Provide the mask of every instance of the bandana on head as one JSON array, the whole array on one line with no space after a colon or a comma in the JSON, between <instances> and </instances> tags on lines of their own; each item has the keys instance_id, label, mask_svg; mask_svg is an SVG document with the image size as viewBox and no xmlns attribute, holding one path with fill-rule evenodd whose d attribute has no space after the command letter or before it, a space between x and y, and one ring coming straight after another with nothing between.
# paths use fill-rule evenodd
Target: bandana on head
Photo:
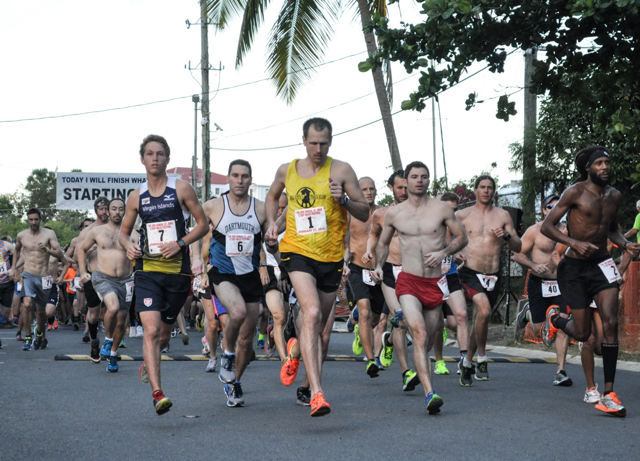
<instances>
[{"instance_id":1,"label":"bandana on head","mask_svg":"<svg viewBox=\"0 0 640 461\"><path fill-rule=\"evenodd\" d=\"M585 169L588 169L598 158L605 157L610 158L610 156L608 152L603 150L598 150L594 152L593 152L589 158L585 166Z\"/></svg>"}]
</instances>

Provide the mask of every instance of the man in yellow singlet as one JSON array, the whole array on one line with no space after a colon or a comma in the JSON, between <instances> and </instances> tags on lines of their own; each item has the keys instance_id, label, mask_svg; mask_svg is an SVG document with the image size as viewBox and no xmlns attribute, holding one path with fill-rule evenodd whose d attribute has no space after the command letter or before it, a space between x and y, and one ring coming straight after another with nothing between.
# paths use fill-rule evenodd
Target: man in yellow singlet
<instances>
[{"instance_id":1,"label":"man in yellow singlet","mask_svg":"<svg viewBox=\"0 0 640 461\"><path fill-rule=\"evenodd\" d=\"M328 120L314 117L303 124L303 141L307 154L306 158L295 160L279 167L266 199L267 218L269 226L265 239L268 245L277 246L278 232L276 221L279 197L285 188L289 201L286 219L286 233L279 245L282 265L288 273L302 310L302 325L299 345L295 338L291 338L287 346L288 357L282 366L281 379L285 385L291 385L295 379L299 366L298 353L292 351L299 346L311 388L311 416L322 416L330 413L330 405L326 402L321 388L322 354L321 334L331 314L342 275L344 251L344 240L347 228L347 212L358 220L367 221L369 214L369 206L365 200L354 171L348 163L332 159L328 154L332 139L332 127Z\"/></svg>"}]
</instances>

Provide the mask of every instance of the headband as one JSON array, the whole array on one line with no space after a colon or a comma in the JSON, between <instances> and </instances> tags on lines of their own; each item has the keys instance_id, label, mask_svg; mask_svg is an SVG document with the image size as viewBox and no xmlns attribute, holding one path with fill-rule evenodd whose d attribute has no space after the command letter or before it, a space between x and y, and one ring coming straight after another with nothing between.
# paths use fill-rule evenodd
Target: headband
<instances>
[{"instance_id":1,"label":"headband","mask_svg":"<svg viewBox=\"0 0 640 461\"><path fill-rule=\"evenodd\" d=\"M598 158L605 157L610 158L610 156L608 152L603 150L598 150L594 152L593 152L589 158L585 166L585 169L588 169Z\"/></svg>"},{"instance_id":2,"label":"headband","mask_svg":"<svg viewBox=\"0 0 640 461\"><path fill-rule=\"evenodd\" d=\"M543 208L545 207L551 202L555 200L559 200L559 198L557 195L553 194L544 199L542 203Z\"/></svg>"}]
</instances>

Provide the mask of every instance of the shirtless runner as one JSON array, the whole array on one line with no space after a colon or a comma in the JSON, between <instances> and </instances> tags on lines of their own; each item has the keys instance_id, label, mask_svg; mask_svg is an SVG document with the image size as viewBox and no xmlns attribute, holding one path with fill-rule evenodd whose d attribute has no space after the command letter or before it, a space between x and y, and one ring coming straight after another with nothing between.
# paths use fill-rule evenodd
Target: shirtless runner
<instances>
[{"instance_id":1,"label":"shirtless runner","mask_svg":"<svg viewBox=\"0 0 640 461\"><path fill-rule=\"evenodd\" d=\"M403 313L414 341L414 361L419 378L424 389L426 408L429 414L437 414L444 400L434 391L431 380L431 370L429 353L442 320L441 304L447 299L449 294L446 276L442 275L442 259L463 249L468 241L465 230L448 204L428 197L427 192L429 184L429 169L421 162L413 162L406 166L404 176L407 182L408 199L399 205L389 208L385 216L384 227L376 251L375 280L382 281L384 277L383 266L389 254L389 244L397 230L402 256L402 272L398 275L396 290ZM447 228L456 239L445 247Z\"/></svg>"}]
</instances>

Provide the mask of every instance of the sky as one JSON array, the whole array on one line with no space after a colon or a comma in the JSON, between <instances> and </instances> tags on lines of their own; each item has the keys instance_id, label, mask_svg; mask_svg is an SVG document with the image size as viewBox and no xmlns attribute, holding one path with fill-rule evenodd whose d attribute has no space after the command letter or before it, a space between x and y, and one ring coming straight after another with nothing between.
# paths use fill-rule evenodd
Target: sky
<instances>
[{"instance_id":1,"label":"sky","mask_svg":"<svg viewBox=\"0 0 640 461\"><path fill-rule=\"evenodd\" d=\"M170 166L190 167L194 150L194 106L190 95L200 93L200 70L190 71L184 66L196 67L200 60L200 26L186 27L185 20L195 23L199 18L198 1L138 0L91 1L3 0L0 4L0 60L2 68L0 94L0 194L16 192L34 168L66 171L144 173L137 151L143 138L150 133L164 135L171 148ZM211 147L225 149L254 149L247 151L211 150L211 170L225 175L229 162L240 157L252 163L254 183L270 185L278 165L306 155L302 146L262 150L301 142L303 121L313 116L323 116L332 122L335 134L363 126L380 118L371 73L360 73L356 66L367 57L361 28L349 10L334 27L335 33L325 56L326 65L317 68L290 106L277 97L271 81L255 82L266 78L265 61L268 32L282 2L271 2L263 26L241 68L235 69L235 54L240 21L235 20L222 32L209 28L209 53L211 65L225 69L210 73L210 88L217 91L210 104L211 120L224 130L212 133ZM522 176L508 171L510 144L523 138L523 92L512 95L518 114L507 123L495 118L496 98L465 112L466 96L476 90L479 99L495 98L523 85L524 63L522 51L509 55L504 74L494 74L486 70L441 95L440 105L447 169L450 182L473 177L497 162L496 174L500 185ZM351 163L358 176L374 177L380 190L392 169L382 121L335 137L329 155ZM429 101L424 112L405 111L393 117L403 165L418 159L434 169L431 105ZM394 113L417 86L418 73L408 75L402 66L394 64ZM414 2L404 1L390 7L391 21L417 22L422 19ZM436 177L443 174L441 131L437 124ZM77 116L42 118L124 107L177 98L168 102ZM201 127L198 123L198 162L201 166ZM483 67L477 64L470 73ZM13 121L34 118L42 120Z\"/></svg>"}]
</instances>

